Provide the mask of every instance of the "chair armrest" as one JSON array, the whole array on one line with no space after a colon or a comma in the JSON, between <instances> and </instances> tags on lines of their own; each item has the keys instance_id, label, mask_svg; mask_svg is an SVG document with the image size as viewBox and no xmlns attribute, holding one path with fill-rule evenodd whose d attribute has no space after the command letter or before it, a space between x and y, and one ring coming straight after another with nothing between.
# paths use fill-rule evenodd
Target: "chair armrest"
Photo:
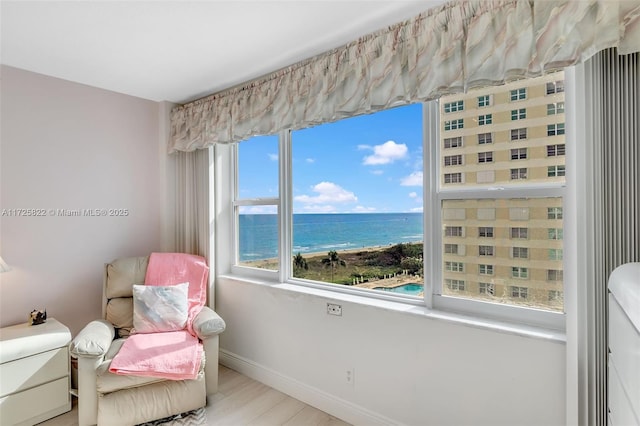
<instances>
[{"instance_id":1,"label":"chair armrest","mask_svg":"<svg viewBox=\"0 0 640 426\"><path fill-rule=\"evenodd\" d=\"M196 316L193 321L193 328L198 338L202 340L218 335L226 329L226 325L223 319L214 311L210 308L205 306Z\"/></svg>"},{"instance_id":2,"label":"chair armrest","mask_svg":"<svg viewBox=\"0 0 640 426\"><path fill-rule=\"evenodd\" d=\"M105 355L115 337L115 329L112 324L104 320L94 320L85 326L80 332L72 341L70 345L71 354L75 357L100 357Z\"/></svg>"}]
</instances>

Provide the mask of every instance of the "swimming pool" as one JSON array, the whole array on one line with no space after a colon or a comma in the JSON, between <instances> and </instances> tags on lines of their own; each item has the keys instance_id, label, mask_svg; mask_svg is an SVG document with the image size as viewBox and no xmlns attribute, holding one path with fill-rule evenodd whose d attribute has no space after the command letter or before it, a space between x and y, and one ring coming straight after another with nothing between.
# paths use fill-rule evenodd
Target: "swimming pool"
<instances>
[{"instance_id":1,"label":"swimming pool","mask_svg":"<svg viewBox=\"0 0 640 426\"><path fill-rule=\"evenodd\" d=\"M422 284L413 283L409 283L400 286L394 287L374 287L373 289L403 294L414 295L418 295L423 292L424 288Z\"/></svg>"}]
</instances>

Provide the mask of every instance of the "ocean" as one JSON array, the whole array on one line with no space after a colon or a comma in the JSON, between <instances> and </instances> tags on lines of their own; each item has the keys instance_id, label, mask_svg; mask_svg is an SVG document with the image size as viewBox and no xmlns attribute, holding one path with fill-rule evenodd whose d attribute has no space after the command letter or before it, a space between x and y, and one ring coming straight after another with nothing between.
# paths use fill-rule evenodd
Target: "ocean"
<instances>
[{"instance_id":1,"label":"ocean","mask_svg":"<svg viewBox=\"0 0 640 426\"><path fill-rule=\"evenodd\" d=\"M396 244L423 241L423 213L370 213L366 214L293 214L293 254L324 253L333 250L337 251L358 248L387 246ZM239 217L240 229L240 261L250 261L277 257L278 232L277 215L256 215L244 214Z\"/></svg>"}]
</instances>

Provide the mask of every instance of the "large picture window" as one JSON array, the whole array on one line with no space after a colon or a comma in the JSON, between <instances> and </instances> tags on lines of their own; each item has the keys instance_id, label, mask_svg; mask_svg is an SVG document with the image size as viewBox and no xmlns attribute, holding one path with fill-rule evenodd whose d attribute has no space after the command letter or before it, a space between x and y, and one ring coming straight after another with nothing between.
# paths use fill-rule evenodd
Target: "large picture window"
<instances>
[{"instance_id":1,"label":"large picture window","mask_svg":"<svg viewBox=\"0 0 640 426\"><path fill-rule=\"evenodd\" d=\"M500 86L474 90L425 104L408 105L270 136L254 137L236 145L234 224L236 240L236 267L279 273L279 280L378 297L400 299L415 303L423 297L426 304L436 306L444 299L489 302L496 306L531 307L544 311L563 312L562 298L548 295L563 294L563 203L565 180L565 142L563 117L547 114L547 82L562 88L563 72ZM512 124L509 104L525 93L531 125L525 129ZM480 127L472 125L478 116L493 117ZM554 102L564 102L563 91L554 93ZM491 152L481 148L490 142ZM465 119L472 124L465 128Z\"/></svg>"}]
</instances>

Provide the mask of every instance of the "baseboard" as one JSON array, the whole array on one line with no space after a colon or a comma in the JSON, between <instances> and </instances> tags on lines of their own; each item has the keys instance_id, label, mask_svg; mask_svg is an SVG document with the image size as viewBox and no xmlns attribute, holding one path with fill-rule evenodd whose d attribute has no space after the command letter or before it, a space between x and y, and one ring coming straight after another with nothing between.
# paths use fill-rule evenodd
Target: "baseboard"
<instances>
[{"instance_id":1,"label":"baseboard","mask_svg":"<svg viewBox=\"0 0 640 426\"><path fill-rule=\"evenodd\" d=\"M354 425L376 425L385 426L401 424L393 420L311 386L273 370L258 364L251 360L221 349L219 359L220 363L251 378L332 415Z\"/></svg>"}]
</instances>

